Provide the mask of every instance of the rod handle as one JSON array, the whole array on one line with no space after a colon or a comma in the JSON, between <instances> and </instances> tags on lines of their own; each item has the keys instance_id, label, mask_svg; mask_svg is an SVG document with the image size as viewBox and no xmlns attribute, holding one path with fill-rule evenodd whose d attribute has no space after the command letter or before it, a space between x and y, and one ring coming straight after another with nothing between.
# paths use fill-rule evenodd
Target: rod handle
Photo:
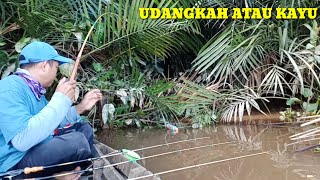
<instances>
[{"instance_id":1,"label":"rod handle","mask_svg":"<svg viewBox=\"0 0 320 180\"><path fill-rule=\"evenodd\" d=\"M28 174L41 171L44 169L43 166L38 166L40 167L28 167L24 168L24 174Z\"/></svg>"}]
</instances>

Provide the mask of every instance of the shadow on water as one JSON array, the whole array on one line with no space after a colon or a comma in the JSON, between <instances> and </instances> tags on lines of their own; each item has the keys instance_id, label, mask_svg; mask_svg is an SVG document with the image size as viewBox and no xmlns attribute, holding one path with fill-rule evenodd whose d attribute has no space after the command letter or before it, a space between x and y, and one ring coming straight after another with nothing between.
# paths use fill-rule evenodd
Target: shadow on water
<instances>
[{"instance_id":1,"label":"shadow on water","mask_svg":"<svg viewBox=\"0 0 320 180\"><path fill-rule=\"evenodd\" d=\"M232 141L233 143L214 146L152 158L140 161L141 164L154 173L208 162L261 152L267 151L269 154L265 154L234 160L219 163L161 175L161 178L167 180L172 179L209 180L248 180L246 179L265 180L270 179L277 180L320 179L320 161L319 154L310 151L295 153L293 150L306 146L317 143L316 141L290 146L287 149L285 145L290 143L289 136L301 130L302 129L291 127L242 126L220 126L200 129L183 129L176 135L166 133L164 130L158 129L104 131L98 134L98 140L116 149L135 149L171 142L208 136L211 138L189 142L185 142L168 146L164 146L157 148L137 152L143 157L175 150L184 149L199 146Z\"/></svg>"}]
</instances>

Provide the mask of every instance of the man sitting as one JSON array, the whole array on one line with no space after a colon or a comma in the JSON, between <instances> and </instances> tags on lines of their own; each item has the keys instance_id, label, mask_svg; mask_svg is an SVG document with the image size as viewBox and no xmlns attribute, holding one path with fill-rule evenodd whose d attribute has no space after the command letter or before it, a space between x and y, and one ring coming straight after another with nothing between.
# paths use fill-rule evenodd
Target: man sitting
<instances>
[{"instance_id":1,"label":"man sitting","mask_svg":"<svg viewBox=\"0 0 320 180\"><path fill-rule=\"evenodd\" d=\"M64 63L70 62L70 59L60 56L52 46L43 42L33 42L24 47L19 56L20 66L14 74L0 80L0 172L5 172L11 170L37 166L44 166L85 159L90 157L93 143L93 132L91 126L87 123L80 122L80 114L92 108L96 102L102 99L102 95L100 91L96 89L87 93L78 105L72 106L75 93L76 81L63 78L60 80L50 101L47 101L45 97L46 89L52 85L56 77L58 66ZM56 129L65 127L67 125L72 126L66 131L55 131Z\"/></svg>"}]
</instances>

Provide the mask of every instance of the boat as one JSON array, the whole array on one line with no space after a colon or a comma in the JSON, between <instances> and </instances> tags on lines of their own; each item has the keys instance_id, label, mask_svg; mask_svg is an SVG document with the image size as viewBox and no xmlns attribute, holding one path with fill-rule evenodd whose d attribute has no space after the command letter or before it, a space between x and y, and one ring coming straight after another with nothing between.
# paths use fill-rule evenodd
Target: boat
<instances>
[{"instance_id":1,"label":"boat","mask_svg":"<svg viewBox=\"0 0 320 180\"><path fill-rule=\"evenodd\" d=\"M137 162L133 161L131 162L122 164L105 168L98 170L93 171L92 179L97 180L101 179L104 180L122 180L139 177L147 175L152 175L153 173L148 170ZM121 154L117 155L104 158L99 160L95 160L93 164L93 168L101 167L110 165L111 164L116 164L116 163L128 161L128 158ZM94 146L97 151L97 157L99 157L108 154L118 152L112 148L96 140L95 139ZM144 178L144 180L160 180L160 176L151 176L153 177Z\"/></svg>"},{"instance_id":2,"label":"boat","mask_svg":"<svg viewBox=\"0 0 320 180\"><path fill-rule=\"evenodd\" d=\"M108 154L117 153L114 155L95 160L84 168L88 170L86 173L83 173L80 179L83 180L122 180L139 177L147 175L152 175L153 173L148 170L137 162L133 161L128 162L130 160L122 154L110 147L96 140L94 142L94 146L96 150L95 156L98 157L104 156ZM40 179L44 178L47 179L45 174L50 175L46 170L37 173L32 173L28 175L21 174L13 177L11 176L4 177L0 177L0 179L25 179L25 178L29 179L31 178ZM143 180L160 180L159 176L151 176L147 178L143 178ZM53 170L57 169L61 169L63 167L57 166L59 167L53 168ZM65 168L70 170L69 164ZM114 166L112 164L119 164ZM121 162L126 162L128 163L120 163ZM103 166L109 166L104 168ZM70 166L72 167L72 163ZM53 178L48 178L51 179Z\"/></svg>"}]
</instances>

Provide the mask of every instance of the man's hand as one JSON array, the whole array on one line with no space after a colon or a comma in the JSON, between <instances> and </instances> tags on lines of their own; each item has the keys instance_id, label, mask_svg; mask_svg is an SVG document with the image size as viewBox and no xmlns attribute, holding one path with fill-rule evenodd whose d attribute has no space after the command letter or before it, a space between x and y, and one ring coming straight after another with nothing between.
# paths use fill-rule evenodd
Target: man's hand
<instances>
[{"instance_id":1,"label":"man's hand","mask_svg":"<svg viewBox=\"0 0 320 180\"><path fill-rule=\"evenodd\" d=\"M75 95L76 82L75 80L71 80L67 81L67 80L65 77L60 80L58 86L57 84L56 92L60 92L69 97L71 100L74 99Z\"/></svg>"},{"instance_id":2,"label":"man's hand","mask_svg":"<svg viewBox=\"0 0 320 180\"><path fill-rule=\"evenodd\" d=\"M84 97L82 101L77 105L75 107L79 115L86 111L91 109L96 103L97 101L102 100L102 94L99 89L96 89L89 91Z\"/></svg>"}]
</instances>

